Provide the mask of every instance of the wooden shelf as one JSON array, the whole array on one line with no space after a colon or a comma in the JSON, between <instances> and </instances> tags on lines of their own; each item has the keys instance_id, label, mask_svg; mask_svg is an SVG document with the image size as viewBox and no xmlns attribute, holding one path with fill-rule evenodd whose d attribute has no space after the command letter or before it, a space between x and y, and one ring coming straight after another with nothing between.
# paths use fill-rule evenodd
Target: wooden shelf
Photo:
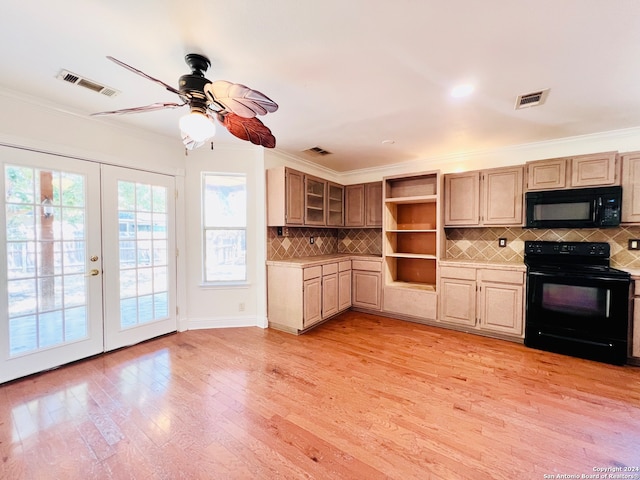
<instances>
[{"instance_id":1,"label":"wooden shelf","mask_svg":"<svg viewBox=\"0 0 640 480\"><path fill-rule=\"evenodd\" d=\"M406 258L419 259L434 260L437 258L435 255L427 254L404 253L398 252L394 252L392 253L387 253L386 255L387 257L398 258Z\"/></svg>"},{"instance_id":2,"label":"wooden shelf","mask_svg":"<svg viewBox=\"0 0 640 480\"><path fill-rule=\"evenodd\" d=\"M387 229L386 232L389 233L401 233L399 234L406 233L435 233L438 231L435 229Z\"/></svg>"},{"instance_id":3,"label":"wooden shelf","mask_svg":"<svg viewBox=\"0 0 640 480\"><path fill-rule=\"evenodd\" d=\"M385 203L390 204L388 203L395 204L405 204L428 203L433 203L437 202L437 195L425 195L423 196L396 197L394 197L385 199Z\"/></svg>"},{"instance_id":4,"label":"wooden shelf","mask_svg":"<svg viewBox=\"0 0 640 480\"><path fill-rule=\"evenodd\" d=\"M436 292L436 284L431 284L412 282L397 281L393 281L386 284L387 287L407 288L426 291L431 291Z\"/></svg>"}]
</instances>

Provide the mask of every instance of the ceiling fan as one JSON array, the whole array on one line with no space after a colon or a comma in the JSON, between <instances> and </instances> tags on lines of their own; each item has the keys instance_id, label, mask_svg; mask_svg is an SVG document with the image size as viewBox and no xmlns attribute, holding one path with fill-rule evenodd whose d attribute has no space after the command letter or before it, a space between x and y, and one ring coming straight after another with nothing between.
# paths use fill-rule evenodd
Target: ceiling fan
<instances>
[{"instance_id":1,"label":"ceiling fan","mask_svg":"<svg viewBox=\"0 0 640 480\"><path fill-rule=\"evenodd\" d=\"M256 116L277 111L278 105L265 95L244 85L221 80L212 82L203 76L211 64L208 58L198 54L193 53L185 55L185 61L191 70L190 74L182 75L179 79L179 88L177 89L111 56L106 56L109 60L137 74L162 86L167 90L178 95L182 103L161 102L138 107L95 113L91 116L126 114L176 108L189 105L190 113L182 117L179 122L184 145L189 150L199 147L215 134L215 118L232 134L241 139L268 148L275 148L276 140L272 133Z\"/></svg>"}]
</instances>

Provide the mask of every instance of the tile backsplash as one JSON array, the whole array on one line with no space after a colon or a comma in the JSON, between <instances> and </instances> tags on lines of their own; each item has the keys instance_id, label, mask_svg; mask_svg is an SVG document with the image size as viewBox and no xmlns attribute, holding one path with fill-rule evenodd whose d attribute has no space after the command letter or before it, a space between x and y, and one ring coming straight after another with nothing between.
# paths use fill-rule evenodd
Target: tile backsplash
<instances>
[{"instance_id":1,"label":"tile backsplash","mask_svg":"<svg viewBox=\"0 0 640 480\"><path fill-rule=\"evenodd\" d=\"M460 228L446 229L446 252L444 257L448 259L456 259L522 263L524 256L524 240L609 242L611 249L611 263L613 267L622 268L640 268L640 251L629 251L627 247L629 239L633 238L640 239L640 226L624 226L615 228L601 229L528 229L512 227L500 228ZM498 247L498 238L507 238L507 247Z\"/></svg>"},{"instance_id":2,"label":"tile backsplash","mask_svg":"<svg viewBox=\"0 0 640 480\"><path fill-rule=\"evenodd\" d=\"M381 255L382 247L381 229L372 228L356 229L330 229L322 228L288 227L288 236L277 236L277 227L269 227L267 234L268 249L266 257L270 260L284 260L297 257L303 257L336 253L357 253L373 255ZM309 243L312 236L315 243Z\"/></svg>"}]
</instances>

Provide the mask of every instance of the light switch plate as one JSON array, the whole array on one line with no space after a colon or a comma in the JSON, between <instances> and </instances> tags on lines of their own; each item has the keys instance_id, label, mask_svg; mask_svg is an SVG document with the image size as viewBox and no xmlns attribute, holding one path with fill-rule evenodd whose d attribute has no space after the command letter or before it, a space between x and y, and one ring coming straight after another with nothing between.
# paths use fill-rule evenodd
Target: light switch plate
<instances>
[{"instance_id":1,"label":"light switch plate","mask_svg":"<svg viewBox=\"0 0 640 480\"><path fill-rule=\"evenodd\" d=\"M507 243L507 239L505 238L499 238L498 243L499 241L499 247L506 247Z\"/></svg>"},{"instance_id":2,"label":"light switch plate","mask_svg":"<svg viewBox=\"0 0 640 480\"><path fill-rule=\"evenodd\" d=\"M628 242L628 250L640 250L640 239L629 239Z\"/></svg>"}]
</instances>

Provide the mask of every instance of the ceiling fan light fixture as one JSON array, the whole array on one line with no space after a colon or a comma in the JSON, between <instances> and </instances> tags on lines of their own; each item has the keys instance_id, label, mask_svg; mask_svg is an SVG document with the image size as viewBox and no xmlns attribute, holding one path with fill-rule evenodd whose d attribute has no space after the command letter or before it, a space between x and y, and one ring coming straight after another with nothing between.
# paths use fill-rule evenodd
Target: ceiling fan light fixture
<instances>
[{"instance_id":1,"label":"ceiling fan light fixture","mask_svg":"<svg viewBox=\"0 0 640 480\"><path fill-rule=\"evenodd\" d=\"M182 116L179 121L180 130L186 134L192 139L197 142L203 142L215 135L215 124L209 117L197 111L192 110L189 114Z\"/></svg>"}]
</instances>

